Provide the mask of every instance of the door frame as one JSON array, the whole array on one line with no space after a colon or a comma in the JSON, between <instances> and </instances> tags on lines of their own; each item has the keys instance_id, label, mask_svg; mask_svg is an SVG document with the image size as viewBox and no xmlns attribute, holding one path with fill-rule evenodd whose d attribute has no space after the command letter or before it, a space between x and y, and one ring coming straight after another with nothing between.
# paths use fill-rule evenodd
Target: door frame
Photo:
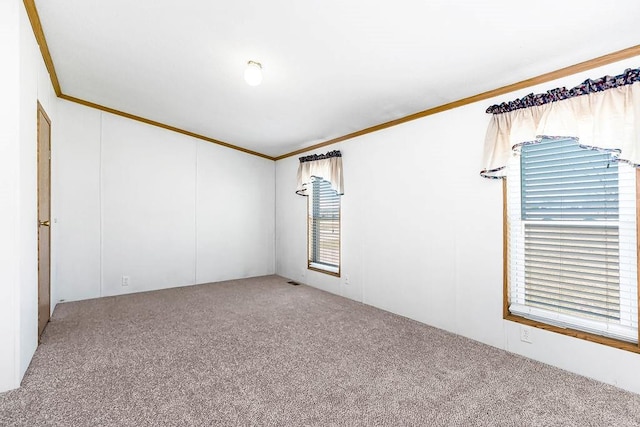
<instances>
[{"instance_id":1,"label":"door frame","mask_svg":"<svg viewBox=\"0 0 640 427\"><path fill-rule=\"evenodd\" d=\"M51 120L39 100L37 103L37 137L36 141L37 161L37 218L38 274L38 301L37 319L38 329L38 341L50 318L51 304L51 230L50 226L51 216ZM41 260L41 228L45 226L40 224L41 219L40 215L41 203L40 204L41 196L40 179L43 172L40 166L41 158L40 142L41 132L41 117L47 122L48 128L47 143L48 141L48 166L47 174L44 178L48 183L47 188L48 192L47 196L49 203L45 221L49 221L48 230L49 235L47 252L48 276L47 278L48 296L46 320L41 328L41 321L40 305L42 297L41 292L42 283Z\"/></svg>"}]
</instances>

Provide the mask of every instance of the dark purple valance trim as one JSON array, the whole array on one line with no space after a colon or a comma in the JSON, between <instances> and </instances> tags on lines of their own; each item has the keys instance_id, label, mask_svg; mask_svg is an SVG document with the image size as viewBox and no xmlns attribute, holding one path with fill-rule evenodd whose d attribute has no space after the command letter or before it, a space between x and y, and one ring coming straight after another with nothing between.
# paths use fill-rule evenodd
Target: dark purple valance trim
<instances>
[{"instance_id":1,"label":"dark purple valance trim","mask_svg":"<svg viewBox=\"0 0 640 427\"><path fill-rule=\"evenodd\" d=\"M489 114L499 114L530 107L542 105L570 98L611 89L617 87L631 84L640 81L640 68L628 69L622 74L615 76L605 76L595 80L587 79L582 84L570 89L563 87L550 90L545 93L535 94L532 93L522 98L507 102L490 106L485 112Z\"/></svg>"},{"instance_id":2,"label":"dark purple valance trim","mask_svg":"<svg viewBox=\"0 0 640 427\"><path fill-rule=\"evenodd\" d=\"M335 157L340 157L342 156L340 151L339 150L336 150L328 152L325 154L315 154L307 156L301 157L299 159L301 163L311 161L321 160L330 158Z\"/></svg>"}]
</instances>

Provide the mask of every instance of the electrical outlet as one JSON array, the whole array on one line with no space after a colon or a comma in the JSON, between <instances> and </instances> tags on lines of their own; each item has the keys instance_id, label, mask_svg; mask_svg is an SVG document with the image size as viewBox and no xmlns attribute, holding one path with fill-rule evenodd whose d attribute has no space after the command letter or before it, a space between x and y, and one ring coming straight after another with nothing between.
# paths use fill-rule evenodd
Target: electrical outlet
<instances>
[{"instance_id":1,"label":"electrical outlet","mask_svg":"<svg viewBox=\"0 0 640 427\"><path fill-rule=\"evenodd\" d=\"M520 331L520 338L522 342L531 343L532 343L531 328L525 326L521 326Z\"/></svg>"},{"instance_id":2,"label":"electrical outlet","mask_svg":"<svg viewBox=\"0 0 640 427\"><path fill-rule=\"evenodd\" d=\"M130 277L128 276L122 276L122 286L125 287L129 286L130 282Z\"/></svg>"},{"instance_id":3,"label":"electrical outlet","mask_svg":"<svg viewBox=\"0 0 640 427\"><path fill-rule=\"evenodd\" d=\"M350 279L349 275L345 275L344 282L345 285L349 285L350 283Z\"/></svg>"}]
</instances>

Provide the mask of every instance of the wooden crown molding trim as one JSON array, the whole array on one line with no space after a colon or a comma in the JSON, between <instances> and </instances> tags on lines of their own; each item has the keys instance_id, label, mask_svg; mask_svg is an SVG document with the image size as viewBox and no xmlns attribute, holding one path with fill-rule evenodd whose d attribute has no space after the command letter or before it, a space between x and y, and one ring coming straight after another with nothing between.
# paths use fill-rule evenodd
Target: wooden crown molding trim
<instances>
[{"instance_id":1,"label":"wooden crown molding trim","mask_svg":"<svg viewBox=\"0 0 640 427\"><path fill-rule=\"evenodd\" d=\"M154 126L212 143L249 154L270 160L275 160L273 157L222 141L162 123L121 111L108 107L64 94L60 94L59 98L116 115L129 119L137 121Z\"/></svg>"},{"instance_id":2,"label":"wooden crown molding trim","mask_svg":"<svg viewBox=\"0 0 640 427\"><path fill-rule=\"evenodd\" d=\"M438 106L354 132L274 157L234 145L229 143L131 114L63 94L61 89L35 4L35 0L23 0L33 31L39 46L55 92L57 96L63 99L168 130L267 159L276 161L381 130L421 118L501 95L605 65L625 59L640 55L640 45L634 46L534 77L495 89Z\"/></svg>"},{"instance_id":3,"label":"wooden crown molding trim","mask_svg":"<svg viewBox=\"0 0 640 427\"><path fill-rule=\"evenodd\" d=\"M350 139L421 118L473 103L509 93L515 91L575 74L625 59L640 55L640 45L637 45L563 68L531 78L478 94L425 110L400 118L364 129L288 153L275 157L276 161Z\"/></svg>"},{"instance_id":4,"label":"wooden crown molding trim","mask_svg":"<svg viewBox=\"0 0 640 427\"><path fill-rule=\"evenodd\" d=\"M46 41L39 16L35 4L35 0L23 0L24 5L34 33L36 40L38 44L46 67L50 76L52 85L57 96L60 96L62 93L51 55Z\"/></svg>"},{"instance_id":5,"label":"wooden crown molding trim","mask_svg":"<svg viewBox=\"0 0 640 427\"><path fill-rule=\"evenodd\" d=\"M35 5L35 0L23 0L24 5L33 31L46 67L50 76L51 82L55 92L59 98L110 113L175 132L202 140L270 160L275 160L272 156L267 155L212 138L138 116L117 110L84 100L67 95L62 92L45 36L37 9Z\"/></svg>"}]
</instances>

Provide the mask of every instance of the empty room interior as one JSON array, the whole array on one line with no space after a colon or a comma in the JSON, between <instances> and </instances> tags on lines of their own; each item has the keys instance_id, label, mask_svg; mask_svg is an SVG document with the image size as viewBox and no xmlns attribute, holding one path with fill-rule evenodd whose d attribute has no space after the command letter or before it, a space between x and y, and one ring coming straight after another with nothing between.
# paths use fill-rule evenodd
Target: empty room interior
<instances>
[{"instance_id":1,"label":"empty room interior","mask_svg":"<svg viewBox=\"0 0 640 427\"><path fill-rule=\"evenodd\" d=\"M0 425L640 425L639 262L640 171L640 2L625 0L603 10L602 2L426 1L154 1L8 0L0 3L0 328Z\"/></svg>"}]
</instances>

